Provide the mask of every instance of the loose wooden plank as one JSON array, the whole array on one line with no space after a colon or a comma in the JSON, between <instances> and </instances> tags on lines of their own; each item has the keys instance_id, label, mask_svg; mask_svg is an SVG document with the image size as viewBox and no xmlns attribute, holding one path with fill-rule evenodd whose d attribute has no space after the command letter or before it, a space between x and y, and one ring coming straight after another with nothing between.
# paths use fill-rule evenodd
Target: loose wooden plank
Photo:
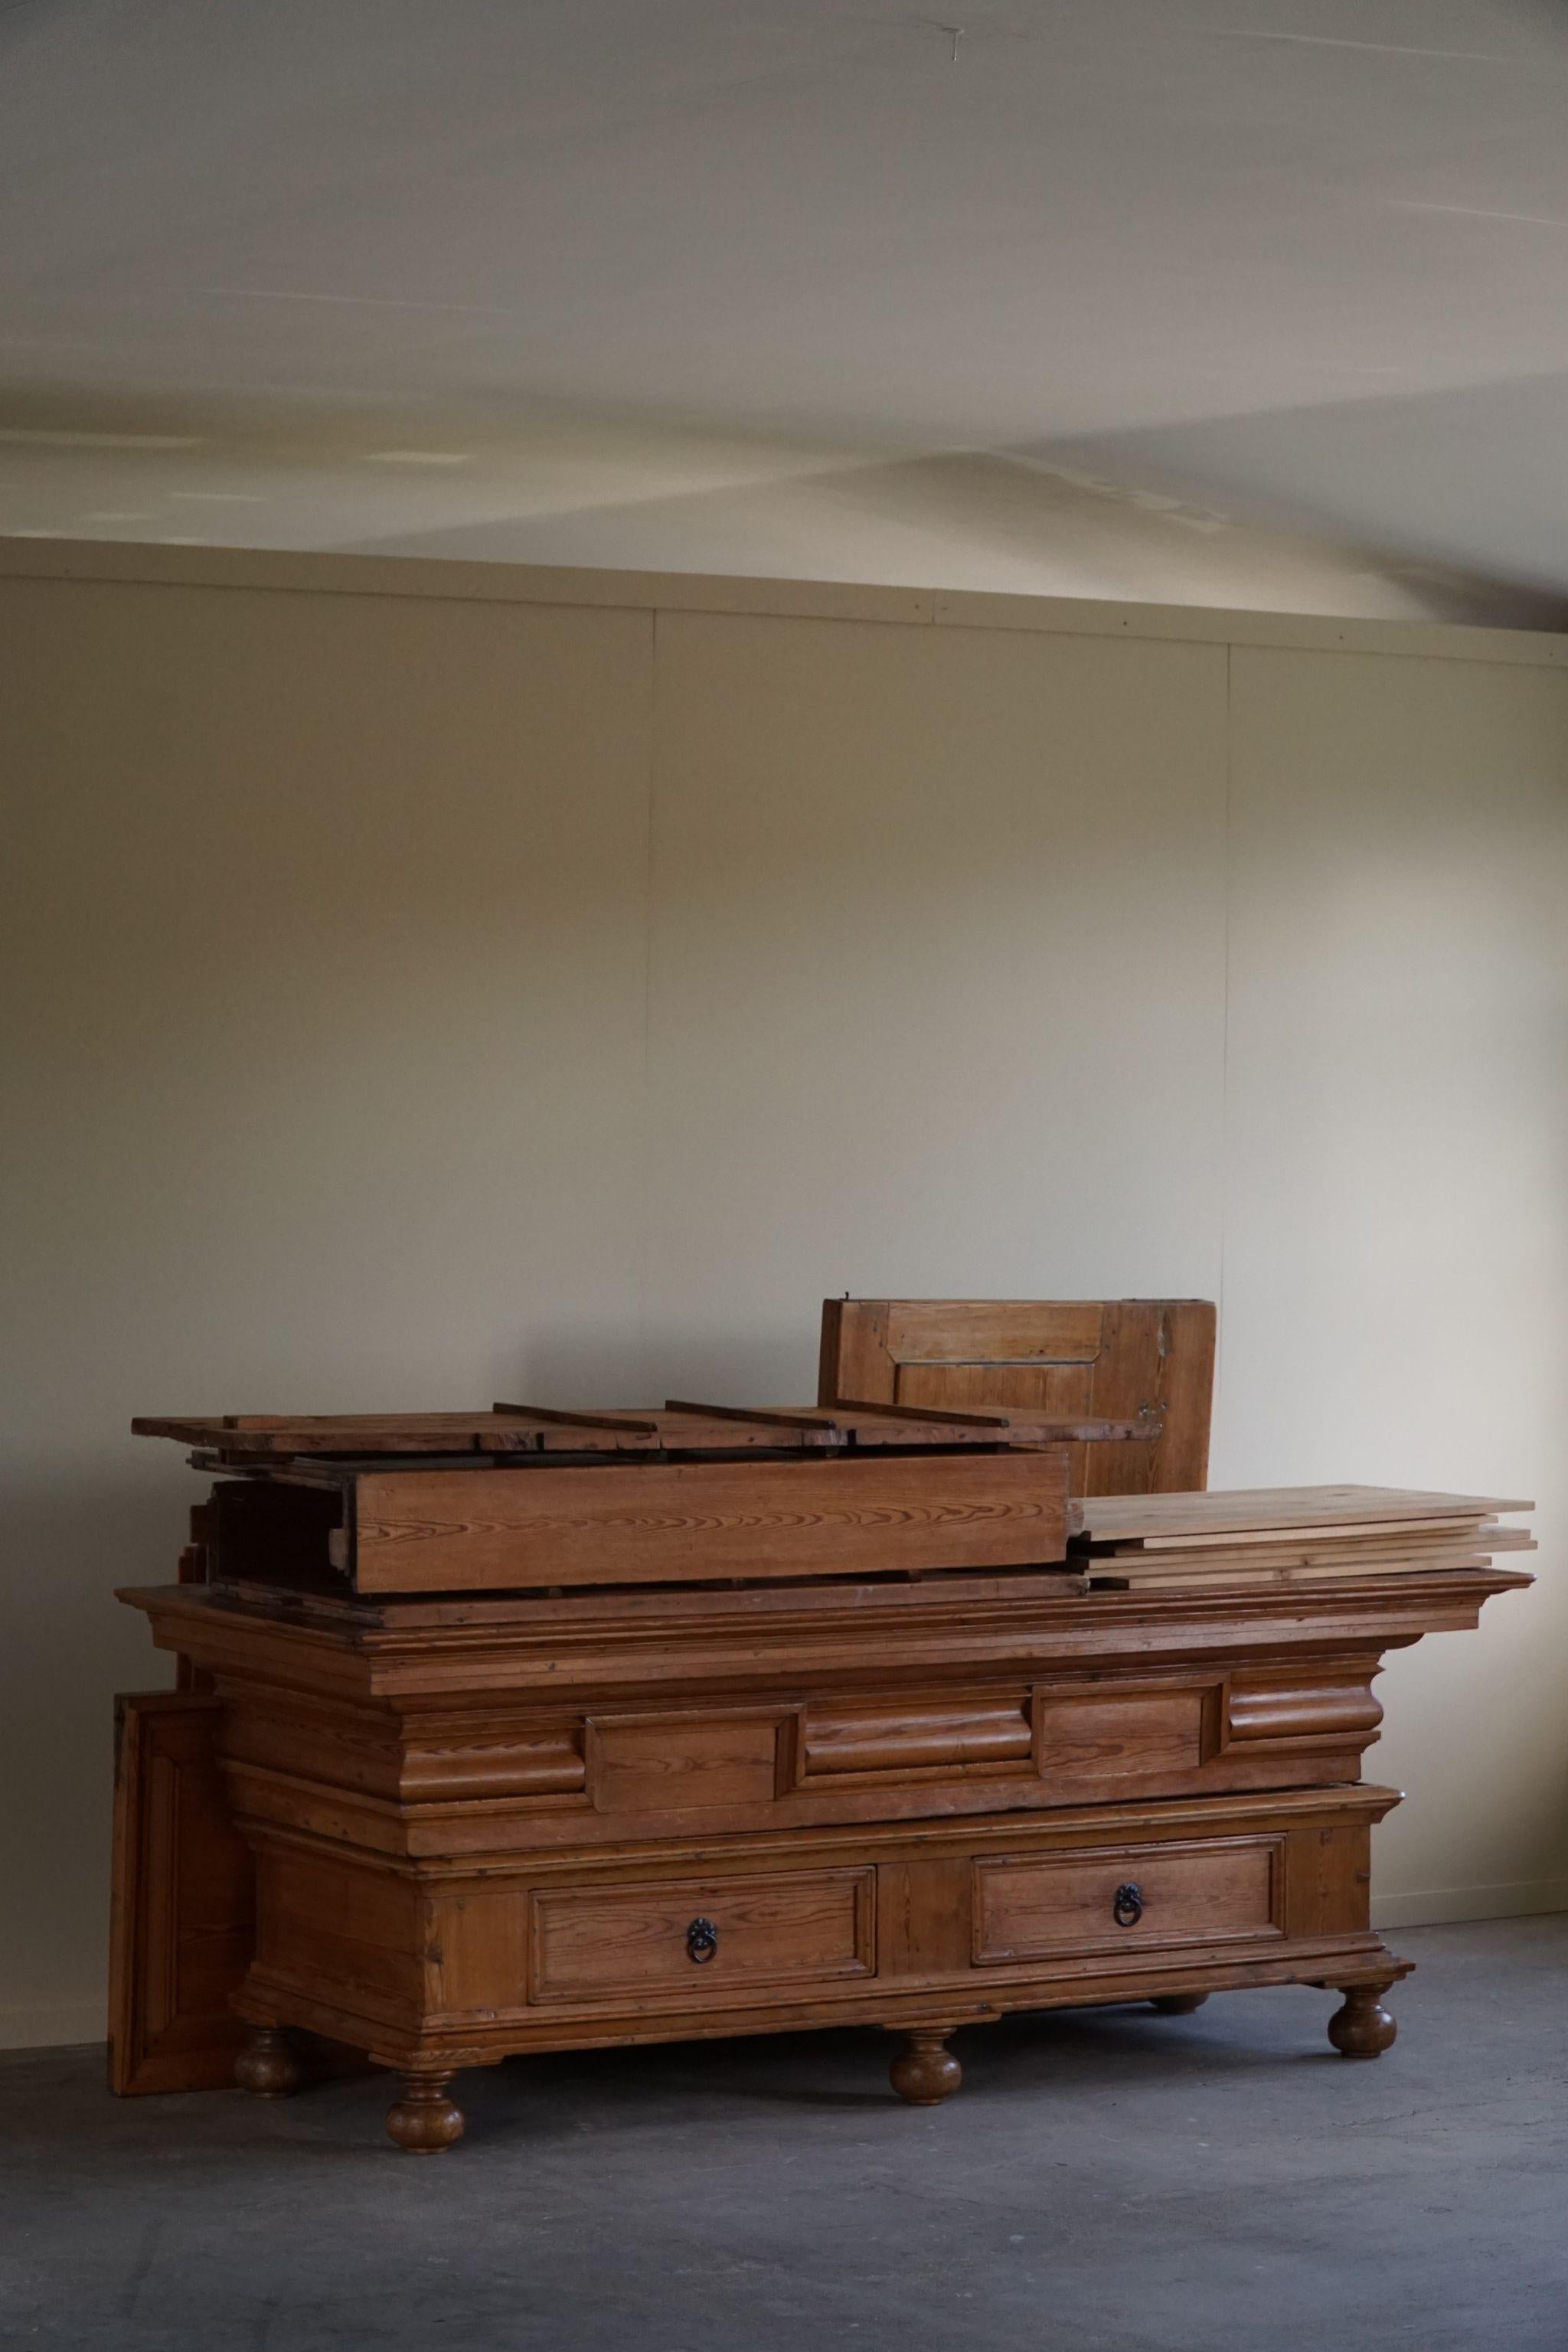
<instances>
[{"instance_id":1,"label":"loose wooden plank","mask_svg":"<svg viewBox=\"0 0 1568 2352\"><path fill-rule=\"evenodd\" d=\"M1311 1528L1380 1521L1484 1517L1534 1508L1528 1500L1400 1488L1342 1485L1083 1498L1075 1508L1078 1531L1097 1541L1278 1528Z\"/></svg>"},{"instance_id":2,"label":"loose wooden plank","mask_svg":"<svg viewBox=\"0 0 1568 2352\"><path fill-rule=\"evenodd\" d=\"M1300 1570L1373 1571L1387 1568L1416 1570L1466 1563L1475 1557L1535 1549L1528 1536L1503 1538L1481 1530L1445 1538L1440 1544L1405 1543L1319 1548L1297 1543L1232 1552L1221 1550L1184 1554L1132 1550L1083 1556L1079 1564L1093 1577L1107 1575L1141 1581L1154 1577L1170 1583L1220 1573L1243 1577Z\"/></svg>"},{"instance_id":3,"label":"loose wooden plank","mask_svg":"<svg viewBox=\"0 0 1568 2352\"><path fill-rule=\"evenodd\" d=\"M451 1413L308 1416L207 1416L136 1417L132 1423L132 1434L167 1437L225 1455L282 1458L298 1454L367 1455L380 1453L432 1454L447 1452L506 1451L540 1440L542 1426L532 1429L518 1416L507 1413L458 1412Z\"/></svg>"},{"instance_id":4,"label":"loose wooden plank","mask_svg":"<svg viewBox=\"0 0 1568 2352\"><path fill-rule=\"evenodd\" d=\"M770 1431L806 1433L813 1443L826 1444L841 1443L843 1434L835 1420L826 1412L776 1408L743 1408L666 1399L665 1412L759 1426Z\"/></svg>"},{"instance_id":5,"label":"loose wooden plank","mask_svg":"<svg viewBox=\"0 0 1568 2352\"><path fill-rule=\"evenodd\" d=\"M574 1429L605 1431L639 1437L657 1437L659 1433L657 1421L623 1412L591 1412L496 1402L490 1409L495 1415L521 1416L535 1422L567 1425Z\"/></svg>"},{"instance_id":6,"label":"loose wooden plank","mask_svg":"<svg viewBox=\"0 0 1568 2352\"><path fill-rule=\"evenodd\" d=\"M359 1591L376 1592L857 1575L954 1568L1020 1567L1060 1559L1065 1549L1065 1462L1058 1454L964 1454L510 1469L364 1472L358 1480L353 1576Z\"/></svg>"},{"instance_id":7,"label":"loose wooden plank","mask_svg":"<svg viewBox=\"0 0 1568 2352\"><path fill-rule=\"evenodd\" d=\"M1411 1535L1436 1539L1451 1531L1471 1530L1486 1523L1472 1512L1427 1517L1370 1519L1313 1525L1314 1539L1351 1542L1368 1538L1395 1538ZM1140 1553L1178 1553L1208 1549L1220 1540L1228 1549L1266 1550L1278 1543L1289 1541L1299 1530L1293 1526L1229 1530L1221 1537L1191 1532L1147 1536L1137 1539Z\"/></svg>"}]
</instances>

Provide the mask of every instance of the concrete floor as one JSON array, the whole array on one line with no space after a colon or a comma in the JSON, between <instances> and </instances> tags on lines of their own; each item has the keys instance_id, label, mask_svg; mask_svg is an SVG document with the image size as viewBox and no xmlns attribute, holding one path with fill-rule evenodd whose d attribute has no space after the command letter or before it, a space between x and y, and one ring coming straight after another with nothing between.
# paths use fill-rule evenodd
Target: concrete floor
<instances>
[{"instance_id":1,"label":"concrete floor","mask_svg":"<svg viewBox=\"0 0 1568 2352\"><path fill-rule=\"evenodd\" d=\"M1127 2010L1016 2019L959 2036L966 2086L940 2110L906 2110L886 2090L884 2038L858 2032L538 2059L458 2078L470 2133L459 2148L435 2159L402 2156L383 2140L384 2078L344 2080L270 2106L235 2094L113 2102L96 2048L0 2058L0 2342L90 2352L512 2351L776 2352L830 2345L865 2352L1568 2352L1568 1916L1408 1932L1394 1939L1420 1967L1394 1997L1402 2039L1373 2065L1340 2061L1322 2036L1334 1997L1300 1989L1221 1995L1187 2019Z\"/></svg>"}]
</instances>

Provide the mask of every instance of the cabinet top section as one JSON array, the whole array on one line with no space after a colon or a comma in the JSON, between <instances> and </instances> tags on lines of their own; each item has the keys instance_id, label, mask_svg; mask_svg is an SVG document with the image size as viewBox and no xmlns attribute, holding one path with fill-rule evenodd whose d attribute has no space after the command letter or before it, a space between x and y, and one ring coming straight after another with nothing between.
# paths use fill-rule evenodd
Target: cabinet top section
<instances>
[{"instance_id":1,"label":"cabinet top section","mask_svg":"<svg viewBox=\"0 0 1568 2352\"><path fill-rule=\"evenodd\" d=\"M670 1400L661 1408L571 1410L500 1403L487 1412L295 1416L246 1415L143 1417L132 1421L132 1433L181 1441L220 1465L262 1467L300 1461L349 1464L372 1459L389 1466L400 1457L429 1466L473 1467L478 1456L729 1454L1002 1448L1145 1440L1157 1433L1157 1424L1140 1417L1120 1420L980 1407L952 1411L869 1403L741 1408Z\"/></svg>"}]
</instances>

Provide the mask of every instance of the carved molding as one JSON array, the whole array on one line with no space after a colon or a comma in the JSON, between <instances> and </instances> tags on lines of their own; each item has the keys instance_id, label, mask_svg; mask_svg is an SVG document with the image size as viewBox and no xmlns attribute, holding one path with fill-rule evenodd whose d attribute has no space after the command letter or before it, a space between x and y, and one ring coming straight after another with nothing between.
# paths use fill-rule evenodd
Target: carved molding
<instances>
[{"instance_id":1,"label":"carved molding","mask_svg":"<svg viewBox=\"0 0 1568 2352\"><path fill-rule=\"evenodd\" d=\"M1380 1667L1376 1656L1364 1656L1276 1672L1237 1674L1230 1681L1226 1716L1226 1745L1255 1740L1337 1740L1366 1745L1376 1733L1384 1711L1370 1685Z\"/></svg>"},{"instance_id":2,"label":"carved molding","mask_svg":"<svg viewBox=\"0 0 1568 2352\"><path fill-rule=\"evenodd\" d=\"M803 1726L801 1778L805 1782L870 1772L949 1770L956 1773L1027 1766L1032 1751L1032 1734L1025 1693L997 1698L919 1702L878 1706L849 1703L841 1711L808 1710Z\"/></svg>"}]
</instances>

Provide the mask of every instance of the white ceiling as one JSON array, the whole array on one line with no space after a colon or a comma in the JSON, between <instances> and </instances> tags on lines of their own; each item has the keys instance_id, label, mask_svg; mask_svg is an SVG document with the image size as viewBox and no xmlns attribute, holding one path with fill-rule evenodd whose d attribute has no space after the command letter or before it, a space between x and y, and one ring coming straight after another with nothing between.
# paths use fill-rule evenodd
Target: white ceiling
<instances>
[{"instance_id":1,"label":"white ceiling","mask_svg":"<svg viewBox=\"0 0 1568 2352\"><path fill-rule=\"evenodd\" d=\"M799 572L1540 620L1567 610L1568 9L1529 0L0 0L0 530Z\"/></svg>"}]
</instances>

